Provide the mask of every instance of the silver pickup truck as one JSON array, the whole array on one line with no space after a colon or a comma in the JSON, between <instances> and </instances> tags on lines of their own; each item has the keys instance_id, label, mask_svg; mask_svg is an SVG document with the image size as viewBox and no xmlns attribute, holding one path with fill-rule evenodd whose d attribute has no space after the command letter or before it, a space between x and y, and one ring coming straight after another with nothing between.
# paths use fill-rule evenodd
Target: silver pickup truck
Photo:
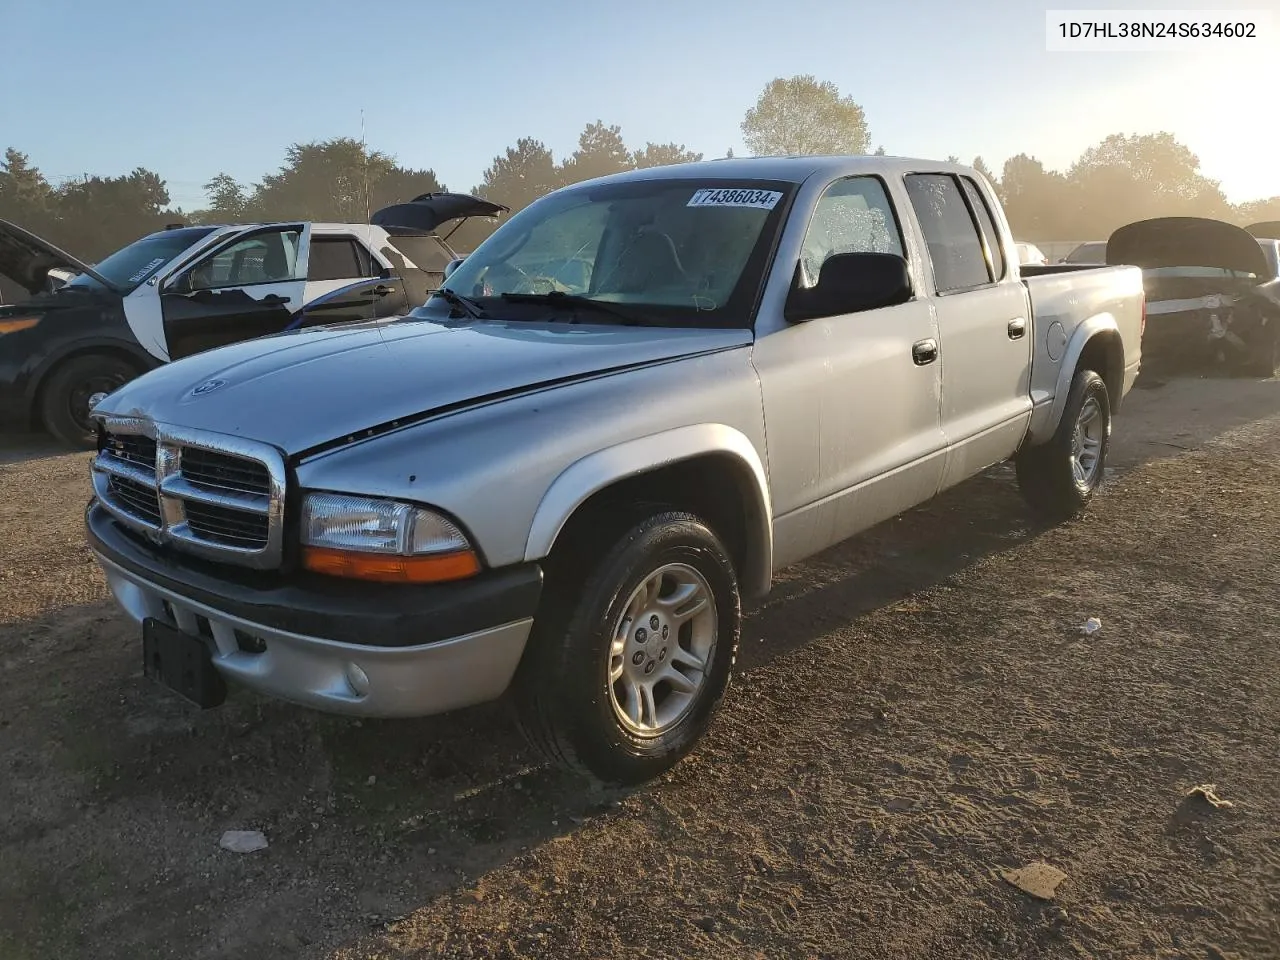
<instances>
[{"instance_id":1,"label":"silver pickup truck","mask_svg":"<svg viewBox=\"0 0 1280 960\"><path fill-rule=\"evenodd\" d=\"M509 695L531 740L554 759L609 783L641 782L669 768L700 738L727 689L739 641L743 601L766 594L773 574L1011 457L1029 504L1048 518L1068 518L1085 506L1102 482L1112 418L1138 373L1144 302L1138 268L1018 267L1006 218L983 177L962 165L878 157L728 159L642 170L560 189L520 212L449 272L443 287L405 318L306 329L211 350L147 373L102 401L87 536L121 607L142 626L144 671L205 707L222 702L227 680L322 711L386 718L432 714Z\"/></svg>"}]
</instances>

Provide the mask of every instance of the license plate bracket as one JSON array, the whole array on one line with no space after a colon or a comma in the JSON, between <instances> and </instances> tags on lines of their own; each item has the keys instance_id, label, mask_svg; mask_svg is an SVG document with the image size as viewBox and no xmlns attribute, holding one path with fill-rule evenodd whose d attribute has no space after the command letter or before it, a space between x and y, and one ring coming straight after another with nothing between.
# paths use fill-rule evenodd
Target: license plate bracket
<instances>
[{"instance_id":1,"label":"license plate bracket","mask_svg":"<svg viewBox=\"0 0 1280 960\"><path fill-rule=\"evenodd\" d=\"M143 621L144 675L159 682L205 710L218 706L226 700L226 685L220 673L213 667L211 650L202 638L190 635L160 620L149 618Z\"/></svg>"}]
</instances>

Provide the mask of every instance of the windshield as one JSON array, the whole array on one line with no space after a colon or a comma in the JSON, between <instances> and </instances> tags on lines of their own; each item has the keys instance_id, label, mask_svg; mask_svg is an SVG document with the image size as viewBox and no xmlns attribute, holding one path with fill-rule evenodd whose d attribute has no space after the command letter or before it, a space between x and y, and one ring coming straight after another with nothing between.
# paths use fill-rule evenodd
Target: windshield
<instances>
[{"instance_id":1,"label":"windshield","mask_svg":"<svg viewBox=\"0 0 1280 960\"><path fill-rule=\"evenodd\" d=\"M1105 260L1106 246L1105 242L1082 244L1070 253L1066 259L1070 263L1101 263Z\"/></svg>"},{"instance_id":2,"label":"windshield","mask_svg":"<svg viewBox=\"0 0 1280 960\"><path fill-rule=\"evenodd\" d=\"M555 193L528 207L499 229L460 265L445 284L449 290L479 302L489 316L510 315L513 304L502 300L503 294L518 298L552 295L545 303L523 303L516 310L545 316L548 305L567 312L582 308L571 297L625 306L628 314L657 325L747 326L793 184L770 181L714 182L660 179L620 182ZM596 310L590 318L597 321L606 315Z\"/></svg>"},{"instance_id":3,"label":"windshield","mask_svg":"<svg viewBox=\"0 0 1280 960\"><path fill-rule=\"evenodd\" d=\"M126 292L131 291L157 272L161 267L212 232L214 227L202 228L187 228L163 232L145 237L115 252L93 266L94 270ZM99 282L88 274L79 274L66 285L74 287L100 287Z\"/></svg>"}]
</instances>

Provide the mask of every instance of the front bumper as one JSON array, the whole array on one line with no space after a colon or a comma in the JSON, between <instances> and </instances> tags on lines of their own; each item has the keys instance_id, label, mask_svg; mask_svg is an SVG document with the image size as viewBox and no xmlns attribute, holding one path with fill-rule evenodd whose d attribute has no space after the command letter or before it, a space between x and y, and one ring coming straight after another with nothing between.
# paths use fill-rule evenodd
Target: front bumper
<instances>
[{"instance_id":1,"label":"front bumper","mask_svg":"<svg viewBox=\"0 0 1280 960\"><path fill-rule=\"evenodd\" d=\"M155 617L203 639L210 648L214 665L225 678L267 695L333 713L371 717L426 716L496 699L508 687L524 650L541 590L541 570L534 564L490 572L463 582L425 587L343 583L320 577L218 579L202 566L159 553L123 531L99 505L91 504L86 514L87 536L118 605L136 622Z\"/></svg>"}]
</instances>

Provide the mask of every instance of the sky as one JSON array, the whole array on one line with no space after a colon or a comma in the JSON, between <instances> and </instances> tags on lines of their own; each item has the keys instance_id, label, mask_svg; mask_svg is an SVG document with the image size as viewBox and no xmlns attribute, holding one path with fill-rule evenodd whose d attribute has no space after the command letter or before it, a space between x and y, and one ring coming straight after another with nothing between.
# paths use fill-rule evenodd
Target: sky
<instances>
[{"instance_id":1,"label":"sky","mask_svg":"<svg viewBox=\"0 0 1280 960\"><path fill-rule=\"evenodd\" d=\"M1271 37L1206 45L1204 52L1094 53L1046 51L1045 4L1018 0L900 0L874 3L758 0L606 2L477 0L447 6L435 0L381 0L373 4L311 0L222 0L214 5L152 0L0 0L0 35L5 36L6 89L0 96L0 146L21 149L54 182L84 174L119 175L141 165L166 178L174 206L203 206L202 184L221 171L249 184L279 167L289 143L361 135L362 110L367 143L406 166L433 169L449 189L470 191L494 157L525 135L545 141L558 158L571 152L584 125L597 120L620 125L628 145L673 141L710 156L744 152L739 125L763 88L773 77L807 73L832 82L864 107L873 143L898 156L982 158L997 172L1006 157L1025 152L1060 170L1108 134L1170 131L1200 157L1202 169L1236 202L1280 194L1277 126L1280 13ZM1159 2L1092 0L1091 9L1162 8ZM1213 9L1272 7L1276 0L1217 1Z\"/></svg>"}]
</instances>

